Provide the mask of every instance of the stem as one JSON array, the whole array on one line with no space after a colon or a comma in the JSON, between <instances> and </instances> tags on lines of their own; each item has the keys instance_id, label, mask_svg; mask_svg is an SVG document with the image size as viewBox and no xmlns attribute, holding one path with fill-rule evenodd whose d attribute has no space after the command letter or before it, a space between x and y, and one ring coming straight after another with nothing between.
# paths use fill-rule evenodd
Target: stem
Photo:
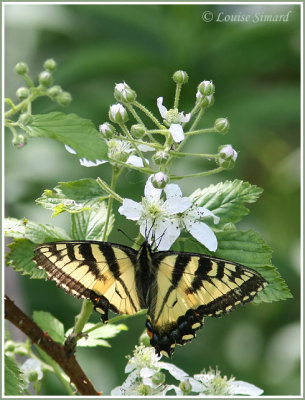
<instances>
[{"instance_id":1,"label":"stem","mask_svg":"<svg viewBox=\"0 0 305 400\"><path fill-rule=\"evenodd\" d=\"M181 90L182 85L181 83L177 83L176 85L176 89L175 94L174 104L173 108L176 109L174 108L178 109L179 102Z\"/></svg>"},{"instance_id":2,"label":"stem","mask_svg":"<svg viewBox=\"0 0 305 400\"><path fill-rule=\"evenodd\" d=\"M206 158L219 158L219 154L210 154L192 153L187 153L179 152L171 150L170 153L172 155L176 155L178 157L190 156Z\"/></svg>"},{"instance_id":3,"label":"stem","mask_svg":"<svg viewBox=\"0 0 305 400\"><path fill-rule=\"evenodd\" d=\"M98 176L96 180L98 184L114 198L122 204L123 198L121 197L116 193L99 177ZM126 166L125 162L124 164L123 162L122 165Z\"/></svg>"},{"instance_id":4,"label":"stem","mask_svg":"<svg viewBox=\"0 0 305 400\"><path fill-rule=\"evenodd\" d=\"M153 143L149 142L141 141L143 140L133 139L134 143L141 145L145 145L153 147L157 149L163 149L163 145L154 141ZM129 142L130 141L128 137L114 135L112 138ZM156 132L159 133L159 132L160 131ZM153 133L155 133L154 131Z\"/></svg>"},{"instance_id":5,"label":"stem","mask_svg":"<svg viewBox=\"0 0 305 400\"><path fill-rule=\"evenodd\" d=\"M204 133L219 133L216 129L215 127L210 127L212 128L207 128L196 130L191 130L185 133L186 136L188 136Z\"/></svg>"},{"instance_id":6,"label":"stem","mask_svg":"<svg viewBox=\"0 0 305 400\"><path fill-rule=\"evenodd\" d=\"M122 124L120 125L122 129L125 133L129 140L129 142L131 142L134 147L135 147L136 151L142 160L143 162L143 164L146 168L148 165L148 164L144 157L142 153L139 149L133 138L130 133L125 124Z\"/></svg>"},{"instance_id":7,"label":"stem","mask_svg":"<svg viewBox=\"0 0 305 400\"><path fill-rule=\"evenodd\" d=\"M89 300L84 300L82 304L81 310L79 314L75 317L75 324L73 328L73 333L76 335L80 333L81 333L91 314L93 310L93 303Z\"/></svg>"},{"instance_id":8,"label":"stem","mask_svg":"<svg viewBox=\"0 0 305 400\"><path fill-rule=\"evenodd\" d=\"M178 180L186 178L195 177L207 176L221 172L226 169L222 167L218 167L212 170L198 173L190 174L182 176L180 176L170 175L170 179L173 180Z\"/></svg>"},{"instance_id":9,"label":"stem","mask_svg":"<svg viewBox=\"0 0 305 400\"><path fill-rule=\"evenodd\" d=\"M5 103L9 104L9 106L10 106L12 110L14 110L16 106L15 105L11 99L10 98L6 98L4 99Z\"/></svg>"},{"instance_id":10,"label":"stem","mask_svg":"<svg viewBox=\"0 0 305 400\"><path fill-rule=\"evenodd\" d=\"M143 172L149 175L155 173L155 172L152 168L138 167L135 166L131 164L126 164L126 162L121 161L110 158L108 158L111 163L121 165L125 167L133 169L143 173ZM119 201L122 202L122 198L118 195L116 193L114 197Z\"/></svg>"},{"instance_id":11,"label":"stem","mask_svg":"<svg viewBox=\"0 0 305 400\"><path fill-rule=\"evenodd\" d=\"M162 129L162 125L161 124L157 119L146 107L139 103L140 102L135 101L133 104L146 114L160 129Z\"/></svg>"},{"instance_id":12,"label":"stem","mask_svg":"<svg viewBox=\"0 0 305 400\"><path fill-rule=\"evenodd\" d=\"M15 114L20 111L26 106L30 103L34 101L36 98L40 96L40 94L39 94L35 91L28 97L17 105L15 105L14 109L12 109L8 111L4 114L5 119L9 118L10 116Z\"/></svg>"},{"instance_id":13,"label":"stem","mask_svg":"<svg viewBox=\"0 0 305 400\"><path fill-rule=\"evenodd\" d=\"M66 390L69 395L74 395L74 391L71 386L69 382L63 377L63 374L57 363L42 350L36 345L35 344L36 349L37 349L41 356L45 361L46 363L50 365L53 371L58 378L62 383Z\"/></svg>"},{"instance_id":14,"label":"stem","mask_svg":"<svg viewBox=\"0 0 305 400\"><path fill-rule=\"evenodd\" d=\"M143 315L147 313L147 311L145 308L144 310L140 310L140 311L134 314L128 315L119 315L115 317L108 321L109 324L111 324L124 320L128 318L133 317L140 315ZM93 331L105 325L105 323L101 322L100 322L93 327L87 330L82 333L83 335L87 335Z\"/></svg>"},{"instance_id":15,"label":"stem","mask_svg":"<svg viewBox=\"0 0 305 400\"><path fill-rule=\"evenodd\" d=\"M108 206L107 210L106 221L104 226L103 241L106 241L108 237L108 229L110 218L112 212L113 198L115 197L111 196L110 195L108 202ZM116 183L118 177L118 173L117 173L115 168L112 168L112 177L110 190L114 193L114 191Z\"/></svg>"}]
</instances>

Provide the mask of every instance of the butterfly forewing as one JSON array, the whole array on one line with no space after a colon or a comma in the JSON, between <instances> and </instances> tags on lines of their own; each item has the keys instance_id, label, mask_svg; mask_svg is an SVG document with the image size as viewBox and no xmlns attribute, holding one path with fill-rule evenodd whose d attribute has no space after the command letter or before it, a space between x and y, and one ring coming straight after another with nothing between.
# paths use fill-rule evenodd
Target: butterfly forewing
<instances>
[{"instance_id":1,"label":"butterfly forewing","mask_svg":"<svg viewBox=\"0 0 305 400\"><path fill-rule=\"evenodd\" d=\"M117 313L129 314L133 314L140 310L140 306L135 283L135 271L134 267L137 252L131 248L106 242L82 241L77 241L73 242L58 242L43 244L35 249L35 256L34 260L37 264L38 268L45 269L49 279L55 280L58 286L62 287L66 292L75 296L92 300L97 311L101 312L103 320L107 320L107 311L109 309Z\"/></svg>"}]
</instances>

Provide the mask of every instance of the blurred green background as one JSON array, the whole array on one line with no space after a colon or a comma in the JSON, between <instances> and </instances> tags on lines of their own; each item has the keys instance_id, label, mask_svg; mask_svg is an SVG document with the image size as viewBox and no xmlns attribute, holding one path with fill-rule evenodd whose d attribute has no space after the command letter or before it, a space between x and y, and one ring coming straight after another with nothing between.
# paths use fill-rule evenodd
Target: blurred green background
<instances>
[{"instance_id":1,"label":"blurred green background","mask_svg":"<svg viewBox=\"0 0 305 400\"><path fill-rule=\"evenodd\" d=\"M299 5L90 5L5 4L5 64L6 96L15 99L15 90L24 84L12 69L19 60L29 63L31 77L37 76L45 59L53 57L59 65L55 81L72 94L74 100L65 112L74 112L98 125L106 121L109 105L115 102L113 98L113 84L125 81L137 91L139 100L157 114L156 98L163 95L166 107L173 103L174 87L171 76L175 70L182 69L189 73L189 83L183 89L180 108L187 112L192 108L198 82L212 79L216 87L215 104L206 113L198 127L210 127L217 117L229 117L231 128L226 136L198 136L189 141L186 151L216 152L219 145L230 143L239 153L236 167L219 175L179 182L186 196L197 188L228 179L238 178L263 187L265 191L258 203L251 206L251 213L238 227L257 229L274 251L273 260L295 297L284 302L248 306L220 319L206 319L204 327L192 343L176 351L173 362L192 375L217 364L222 373L250 382L264 389L266 395L296 395L300 393L299 363L300 345L299 329L300 309L300 240L300 190L299 186L300 154L300 22ZM52 140L33 139L20 151L12 147L11 136L7 131L5 164L6 174L6 216L31 219L43 223L52 223L69 228L69 219L63 215L51 221L49 212L35 205L34 200L47 188L53 188L58 182L99 176L108 181L110 169L106 164L92 169L81 167L76 157L67 153L62 145ZM145 316L127 320L128 330L111 341L112 348L79 349L77 354L81 364L97 388L107 394L124 380L125 355L130 354L144 326ZM66 328L71 327L82 302L69 296L52 283L32 280L6 269L7 292L27 314L35 310L47 310L64 322ZM127 171L119 183L121 196L139 200L144 186L143 176ZM221 12L225 15L280 15L290 12L288 22L217 22L216 17ZM111 240L127 244L126 238L116 231L119 226L131 236L136 235L136 225L118 216ZM204 167L200 159L187 159L175 167L176 174L201 171ZM50 376L41 394L63 395L63 389L55 377ZM59 109L56 105L45 99L34 104L34 113L44 113ZM203 11L212 11L215 19L209 23L202 20ZM91 320L98 321L96 314Z\"/></svg>"}]
</instances>

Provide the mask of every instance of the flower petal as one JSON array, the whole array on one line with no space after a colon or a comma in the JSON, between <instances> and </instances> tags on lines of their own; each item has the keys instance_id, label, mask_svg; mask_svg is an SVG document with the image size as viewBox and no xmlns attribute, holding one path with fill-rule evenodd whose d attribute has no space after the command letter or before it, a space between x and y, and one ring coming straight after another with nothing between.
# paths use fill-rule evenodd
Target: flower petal
<instances>
[{"instance_id":1,"label":"flower petal","mask_svg":"<svg viewBox=\"0 0 305 400\"><path fill-rule=\"evenodd\" d=\"M172 136L174 141L178 143L184 140L184 134L182 126L179 124L171 124L169 130Z\"/></svg>"},{"instance_id":2,"label":"flower petal","mask_svg":"<svg viewBox=\"0 0 305 400\"><path fill-rule=\"evenodd\" d=\"M185 115L184 114L182 111L180 114L180 122L189 122L189 121L191 117L191 113L189 113Z\"/></svg>"},{"instance_id":3,"label":"flower petal","mask_svg":"<svg viewBox=\"0 0 305 400\"><path fill-rule=\"evenodd\" d=\"M217 239L212 229L206 224L202 222L191 220L193 219L183 218L183 222L188 232L201 243L208 248L208 250L212 251L216 251L217 247Z\"/></svg>"},{"instance_id":4,"label":"flower petal","mask_svg":"<svg viewBox=\"0 0 305 400\"><path fill-rule=\"evenodd\" d=\"M182 381L188 378L188 374L181 369L176 366L176 365L165 362L160 361L158 364L158 365L161 369L165 369L176 379L180 381Z\"/></svg>"},{"instance_id":5,"label":"flower petal","mask_svg":"<svg viewBox=\"0 0 305 400\"><path fill-rule=\"evenodd\" d=\"M143 144L139 144L138 147L139 150L143 152L154 151L155 151L155 148L151 146Z\"/></svg>"},{"instance_id":6,"label":"flower petal","mask_svg":"<svg viewBox=\"0 0 305 400\"><path fill-rule=\"evenodd\" d=\"M121 205L118 210L120 214L125 216L127 218L133 220L139 220L142 214L143 210L143 208L141 204L130 199L123 199L122 207Z\"/></svg>"},{"instance_id":7,"label":"flower petal","mask_svg":"<svg viewBox=\"0 0 305 400\"><path fill-rule=\"evenodd\" d=\"M201 218L210 216L213 217L214 224L218 224L220 219L218 216L217 216L212 212L206 208L204 207L199 207L193 206L195 207L191 207L187 212L187 216L196 219L201 219Z\"/></svg>"},{"instance_id":8,"label":"flower petal","mask_svg":"<svg viewBox=\"0 0 305 400\"><path fill-rule=\"evenodd\" d=\"M152 183L151 181L152 177L152 174L147 180L144 191L144 194L145 196L150 202L157 201L160 199L162 193L162 189L155 188Z\"/></svg>"},{"instance_id":9,"label":"flower petal","mask_svg":"<svg viewBox=\"0 0 305 400\"><path fill-rule=\"evenodd\" d=\"M169 250L172 245L176 240L179 236L181 231L179 225L179 221L176 219L166 219L164 222L159 220L155 225L156 225L154 233L155 233L155 238L157 247L159 251L164 251Z\"/></svg>"},{"instance_id":10,"label":"flower petal","mask_svg":"<svg viewBox=\"0 0 305 400\"><path fill-rule=\"evenodd\" d=\"M70 153L73 154L77 154L75 150L69 146L67 145L65 145L66 150Z\"/></svg>"},{"instance_id":11,"label":"flower petal","mask_svg":"<svg viewBox=\"0 0 305 400\"><path fill-rule=\"evenodd\" d=\"M137 167L144 167L143 160L139 157L134 155L130 155L125 163L130 164Z\"/></svg>"},{"instance_id":12,"label":"flower petal","mask_svg":"<svg viewBox=\"0 0 305 400\"><path fill-rule=\"evenodd\" d=\"M164 190L166 194L167 199L174 197L174 198L181 197L182 197L182 192L180 188L177 184L169 184L165 186Z\"/></svg>"},{"instance_id":13,"label":"flower petal","mask_svg":"<svg viewBox=\"0 0 305 400\"><path fill-rule=\"evenodd\" d=\"M105 160L96 160L95 162L93 161L87 160L86 158L82 158L81 160L80 158L80 163L82 166L89 167L93 167L103 164L108 162Z\"/></svg>"},{"instance_id":14,"label":"flower petal","mask_svg":"<svg viewBox=\"0 0 305 400\"><path fill-rule=\"evenodd\" d=\"M140 374L141 378L145 378L153 376L156 372L157 371L151 368L145 367L143 367L142 369L141 367Z\"/></svg>"},{"instance_id":15,"label":"flower petal","mask_svg":"<svg viewBox=\"0 0 305 400\"><path fill-rule=\"evenodd\" d=\"M184 396L184 395L181 389L178 387L174 385L169 385L163 390L162 395L164 396L166 395L168 391L173 390L174 390L177 396Z\"/></svg>"},{"instance_id":16,"label":"flower petal","mask_svg":"<svg viewBox=\"0 0 305 400\"><path fill-rule=\"evenodd\" d=\"M242 381L234 381L230 383L232 394L239 394L255 396L260 396L264 391L261 389L252 384Z\"/></svg>"},{"instance_id":17,"label":"flower petal","mask_svg":"<svg viewBox=\"0 0 305 400\"><path fill-rule=\"evenodd\" d=\"M163 97L159 97L157 100L157 105L160 113L163 119L165 119L167 114L167 109L164 105L163 107Z\"/></svg>"},{"instance_id":18,"label":"flower petal","mask_svg":"<svg viewBox=\"0 0 305 400\"><path fill-rule=\"evenodd\" d=\"M186 197L178 197L176 198L170 198L165 201L163 207L166 212L170 215L172 215L185 212L190 206L191 208L192 203L190 199Z\"/></svg>"}]
</instances>

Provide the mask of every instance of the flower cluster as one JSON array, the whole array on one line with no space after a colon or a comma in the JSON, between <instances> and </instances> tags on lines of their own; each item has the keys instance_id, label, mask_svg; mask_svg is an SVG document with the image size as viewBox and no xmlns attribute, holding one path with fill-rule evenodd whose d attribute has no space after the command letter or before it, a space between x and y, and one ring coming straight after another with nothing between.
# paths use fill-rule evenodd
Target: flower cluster
<instances>
[{"instance_id":1,"label":"flower cluster","mask_svg":"<svg viewBox=\"0 0 305 400\"><path fill-rule=\"evenodd\" d=\"M130 168L137 169L149 175L159 172L168 174L173 160L186 156L180 151L189 137L208 132L224 134L229 130L229 123L227 118L216 118L213 128L195 129L205 110L213 104L215 87L211 81L203 81L198 85L195 104L192 110L186 114L178 109L179 104L181 87L188 81L188 76L185 71L178 71L173 74L173 79L176 84L176 94L173 107L168 109L163 104L163 97L158 97L156 103L163 123L150 111L137 101L137 93L125 82L116 84L114 90L114 97L118 102L110 106L108 114L110 122L105 122L100 125L99 129L108 147L108 159L88 160L80 157L81 166L92 167L108 162L116 168L124 166ZM236 160L237 154L234 149L234 155L227 156L223 149L217 153L206 155L201 153L197 154L188 153L187 155L210 159L214 159L218 167L210 171L198 172L198 176L208 175L226 169L232 168ZM148 128L139 115L137 110L143 112L154 124L155 128ZM129 129L126 125L132 116L137 121ZM143 152L152 152L150 159L144 157ZM193 120L189 130L185 130L185 125L191 122ZM67 145L66 149L72 153L77 153ZM165 139L160 141L160 136ZM177 177L172 176L172 180ZM226 161L229 156L230 160Z\"/></svg>"},{"instance_id":2,"label":"flower cluster","mask_svg":"<svg viewBox=\"0 0 305 400\"><path fill-rule=\"evenodd\" d=\"M152 178L159 179L156 176L150 176L146 183L143 197L141 203L136 202L131 199L124 199L122 205L118 211L127 218L136 221L140 226L140 231L143 237L160 250L168 250L180 235L182 229L187 230L190 234L211 251L217 250L217 239L212 229L206 223L199 221L207 217L212 217L215 224L219 223L219 218L206 208L202 207L198 207L187 197L182 197L182 192L177 184L168 184L162 189L155 187L152 182ZM166 199L162 198L165 194Z\"/></svg>"},{"instance_id":3,"label":"flower cluster","mask_svg":"<svg viewBox=\"0 0 305 400\"><path fill-rule=\"evenodd\" d=\"M179 396L189 395L194 393L200 396L228 396L242 394L240 395L259 396L264 391L250 383L235 380L234 376L229 379L225 376L222 377L218 369L214 370L211 369L207 372L204 371L191 377L185 372L173 364L161 361L161 356L156 355L153 348L147 347L140 345L135 348L133 356L129 360L125 368L125 373L129 374L127 378L122 385L112 389L111 396L154 396L159 395L164 396L168 393L171 395L175 394ZM168 372L175 380L179 382L178 385L171 384L171 385L166 384L167 374Z\"/></svg>"}]
</instances>

